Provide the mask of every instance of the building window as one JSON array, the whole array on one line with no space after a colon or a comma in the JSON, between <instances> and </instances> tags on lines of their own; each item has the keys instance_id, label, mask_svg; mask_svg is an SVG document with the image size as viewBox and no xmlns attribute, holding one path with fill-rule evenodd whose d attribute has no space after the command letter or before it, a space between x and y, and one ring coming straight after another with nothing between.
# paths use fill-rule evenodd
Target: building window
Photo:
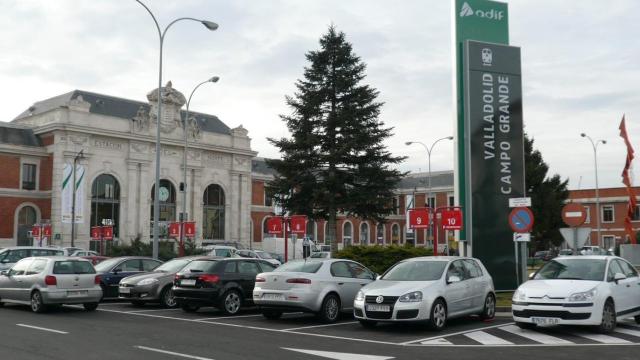
<instances>
[{"instance_id":1,"label":"building window","mask_svg":"<svg viewBox=\"0 0 640 360\"><path fill-rule=\"evenodd\" d=\"M369 242L369 227L368 223L364 222L360 224L360 230L359 239L361 244L366 246Z\"/></svg>"},{"instance_id":2,"label":"building window","mask_svg":"<svg viewBox=\"0 0 640 360\"><path fill-rule=\"evenodd\" d=\"M392 200L393 213L394 215L398 215L400 214L399 203L399 197L395 196L394 196Z\"/></svg>"},{"instance_id":3,"label":"building window","mask_svg":"<svg viewBox=\"0 0 640 360\"><path fill-rule=\"evenodd\" d=\"M37 165L33 164L23 163L22 166L22 190L36 190L36 181Z\"/></svg>"},{"instance_id":4,"label":"building window","mask_svg":"<svg viewBox=\"0 0 640 360\"><path fill-rule=\"evenodd\" d=\"M316 221L312 219L308 219L307 223L306 232L306 236L309 240L314 241L316 240L317 236L317 226Z\"/></svg>"},{"instance_id":5,"label":"building window","mask_svg":"<svg viewBox=\"0 0 640 360\"><path fill-rule=\"evenodd\" d=\"M379 244L384 244L384 237L385 227L383 223L378 223L376 229L376 243Z\"/></svg>"},{"instance_id":6,"label":"building window","mask_svg":"<svg viewBox=\"0 0 640 360\"><path fill-rule=\"evenodd\" d=\"M101 226L107 223L113 225L113 234L114 238L119 238L119 200L120 194L119 183L112 175L102 174L93 181L91 193L91 209L90 226ZM100 241L90 241L90 250L100 251Z\"/></svg>"},{"instance_id":7,"label":"building window","mask_svg":"<svg viewBox=\"0 0 640 360\"><path fill-rule=\"evenodd\" d=\"M161 179L160 181L159 196L160 213L159 220L159 231L161 237L166 237L168 234L168 223L171 222L176 221L176 191L174 186L169 180ZM153 228L154 214L155 188L155 184L151 189L150 222L150 228Z\"/></svg>"},{"instance_id":8,"label":"building window","mask_svg":"<svg viewBox=\"0 0 640 360\"><path fill-rule=\"evenodd\" d=\"M608 223L614 222L614 217L615 219L614 212L614 206L612 205L605 205L603 206L602 207L602 216L603 222Z\"/></svg>"},{"instance_id":9,"label":"building window","mask_svg":"<svg viewBox=\"0 0 640 360\"><path fill-rule=\"evenodd\" d=\"M586 215L585 224L586 224L590 223L590 206L585 206L584 209L585 209Z\"/></svg>"},{"instance_id":10,"label":"building window","mask_svg":"<svg viewBox=\"0 0 640 360\"><path fill-rule=\"evenodd\" d=\"M615 247L615 236L610 235L606 235L602 237L605 250Z\"/></svg>"},{"instance_id":11,"label":"building window","mask_svg":"<svg viewBox=\"0 0 640 360\"><path fill-rule=\"evenodd\" d=\"M632 221L640 221L640 205L636 205L636 206L633 213Z\"/></svg>"},{"instance_id":12,"label":"building window","mask_svg":"<svg viewBox=\"0 0 640 360\"><path fill-rule=\"evenodd\" d=\"M219 185L213 184L208 186L204 193L203 202L203 239L225 239L225 195L223 190Z\"/></svg>"},{"instance_id":13,"label":"building window","mask_svg":"<svg viewBox=\"0 0 640 360\"><path fill-rule=\"evenodd\" d=\"M33 207L28 205L21 208L18 213L17 222L17 246L29 246L33 245L32 240L27 234L32 230L33 225L38 222L36 209Z\"/></svg>"},{"instance_id":14,"label":"building window","mask_svg":"<svg viewBox=\"0 0 640 360\"><path fill-rule=\"evenodd\" d=\"M352 244L352 226L351 222L347 221L343 223L343 244L346 248L346 246L351 246Z\"/></svg>"},{"instance_id":15,"label":"building window","mask_svg":"<svg viewBox=\"0 0 640 360\"><path fill-rule=\"evenodd\" d=\"M452 207L455 206L455 197L450 195L449 197L448 195L448 206Z\"/></svg>"},{"instance_id":16,"label":"building window","mask_svg":"<svg viewBox=\"0 0 640 360\"><path fill-rule=\"evenodd\" d=\"M436 206L436 200L435 196L428 196L428 200L426 206L432 208L433 210Z\"/></svg>"},{"instance_id":17,"label":"building window","mask_svg":"<svg viewBox=\"0 0 640 360\"><path fill-rule=\"evenodd\" d=\"M273 206L273 199L270 195L265 188L264 195L264 206L270 207Z\"/></svg>"},{"instance_id":18,"label":"building window","mask_svg":"<svg viewBox=\"0 0 640 360\"><path fill-rule=\"evenodd\" d=\"M400 228L398 224L393 224L392 227L392 233L391 235L393 244L399 244L401 243Z\"/></svg>"}]
</instances>

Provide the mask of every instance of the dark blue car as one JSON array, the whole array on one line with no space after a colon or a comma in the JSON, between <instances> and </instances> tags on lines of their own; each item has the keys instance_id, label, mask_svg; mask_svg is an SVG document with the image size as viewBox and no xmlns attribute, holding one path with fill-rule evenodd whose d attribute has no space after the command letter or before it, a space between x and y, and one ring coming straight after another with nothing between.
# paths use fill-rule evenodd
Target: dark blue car
<instances>
[{"instance_id":1,"label":"dark blue car","mask_svg":"<svg viewBox=\"0 0 640 360\"><path fill-rule=\"evenodd\" d=\"M139 274L145 272L151 272L163 262L147 257L141 257L129 256L127 257L118 257L105 260L95 266L96 271L100 276L103 293L103 299L114 298L118 298L118 286L121 279L128 276Z\"/></svg>"}]
</instances>

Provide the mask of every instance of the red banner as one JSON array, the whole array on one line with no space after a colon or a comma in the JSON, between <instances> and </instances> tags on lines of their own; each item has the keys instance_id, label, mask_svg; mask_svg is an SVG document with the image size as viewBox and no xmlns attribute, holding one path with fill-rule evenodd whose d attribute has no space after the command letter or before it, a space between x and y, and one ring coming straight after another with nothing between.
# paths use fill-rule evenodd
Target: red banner
<instances>
[{"instance_id":1,"label":"red banner","mask_svg":"<svg viewBox=\"0 0 640 360\"><path fill-rule=\"evenodd\" d=\"M102 239L105 240L112 240L113 238L113 226L102 226Z\"/></svg>"},{"instance_id":2,"label":"red banner","mask_svg":"<svg viewBox=\"0 0 640 360\"><path fill-rule=\"evenodd\" d=\"M101 236L101 227L99 226L93 226L95 227L91 227L91 233L90 235L92 240L100 240Z\"/></svg>"},{"instance_id":3,"label":"red banner","mask_svg":"<svg viewBox=\"0 0 640 360\"><path fill-rule=\"evenodd\" d=\"M43 226L43 237L45 237L49 239L51 239L52 233L52 228L51 224L47 224Z\"/></svg>"},{"instance_id":4,"label":"red banner","mask_svg":"<svg viewBox=\"0 0 640 360\"><path fill-rule=\"evenodd\" d=\"M267 220L267 229L269 234L281 234L283 230L283 218L278 216L274 217L269 217Z\"/></svg>"},{"instance_id":5,"label":"red banner","mask_svg":"<svg viewBox=\"0 0 640 360\"><path fill-rule=\"evenodd\" d=\"M170 222L168 228L168 237L174 238L178 238L179 236L180 227L180 223L176 222Z\"/></svg>"},{"instance_id":6,"label":"red banner","mask_svg":"<svg viewBox=\"0 0 640 360\"><path fill-rule=\"evenodd\" d=\"M193 238L195 237L196 227L196 223L194 222L185 222L184 225L184 232L185 232L184 236L188 238Z\"/></svg>"},{"instance_id":7,"label":"red banner","mask_svg":"<svg viewBox=\"0 0 640 360\"><path fill-rule=\"evenodd\" d=\"M429 227L429 212L427 208L415 208L409 210L409 227L413 229L425 229Z\"/></svg>"},{"instance_id":8,"label":"red banner","mask_svg":"<svg viewBox=\"0 0 640 360\"><path fill-rule=\"evenodd\" d=\"M442 217L441 222L443 230L461 230L463 226L462 211L459 209L452 210L446 210L442 211Z\"/></svg>"},{"instance_id":9,"label":"red banner","mask_svg":"<svg viewBox=\"0 0 640 360\"><path fill-rule=\"evenodd\" d=\"M636 200L636 196L633 188L632 179L630 172L635 155L634 154L634 150L629 139L625 122L625 117L624 114L619 127L620 135L624 140L627 150L625 165L622 172L622 181L626 188L629 196L629 200L627 208L627 213L624 222L624 226L625 232L629 238L631 244L636 244L636 236L631 222L634 216L637 203Z\"/></svg>"},{"instance_id":10,"label":"red banner","mask_svg":"<svg viewBox=\"0 0 640 360\"><path fill-rule=\"evenodd\" d=\"M307 216L303 215L295 215L290 217L290 225L291 233L295 234L304 235L306 234L306 232Z\"/></svg>"},{"instance_id":11,"label":"red banner","mask_svg":"<svg viewBox=\"0 0 640 360\"><path fill-rule=\"evenodd\" d=\"M34 225L32 228L32 236L34 240L39 240L40 236L40 226L38 225Z\"/></svg>"}]
</instances>

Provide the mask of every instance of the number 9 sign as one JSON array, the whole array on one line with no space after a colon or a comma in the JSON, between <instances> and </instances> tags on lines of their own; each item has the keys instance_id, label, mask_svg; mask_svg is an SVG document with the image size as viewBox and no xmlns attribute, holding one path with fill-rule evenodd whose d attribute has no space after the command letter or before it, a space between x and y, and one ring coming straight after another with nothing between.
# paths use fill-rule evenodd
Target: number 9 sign
<instances>
[{"instance_id":1,"label":"number 9 sign","mask_svg":"<svg viewBox=\"0 0 640 360\"><path fill-rule=\"evenodd\" d=\"M409 210L409 224L410 228L415 229L421 229L428 228L429 218L429 211L425 208L421 208L419 209L413 209Z\"/></svg>"}]
</instances>

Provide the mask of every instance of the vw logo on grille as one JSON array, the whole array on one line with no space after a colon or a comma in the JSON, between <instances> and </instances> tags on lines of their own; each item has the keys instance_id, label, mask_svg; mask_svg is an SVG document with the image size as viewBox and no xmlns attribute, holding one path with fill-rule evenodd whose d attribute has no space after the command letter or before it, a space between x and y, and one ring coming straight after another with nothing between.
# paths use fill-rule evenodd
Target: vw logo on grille
<instances>
[{"instance_id":1,"label":"vw logo on grille","mask_svg":"<svg viewBox=\"0 0 640 360\"><path fill-rule=\"evenodd\" d=\"M376 303L380 304L383 303L384 299L385 298L381 295L376 298Z\"/></svg>"}]
</instances>

